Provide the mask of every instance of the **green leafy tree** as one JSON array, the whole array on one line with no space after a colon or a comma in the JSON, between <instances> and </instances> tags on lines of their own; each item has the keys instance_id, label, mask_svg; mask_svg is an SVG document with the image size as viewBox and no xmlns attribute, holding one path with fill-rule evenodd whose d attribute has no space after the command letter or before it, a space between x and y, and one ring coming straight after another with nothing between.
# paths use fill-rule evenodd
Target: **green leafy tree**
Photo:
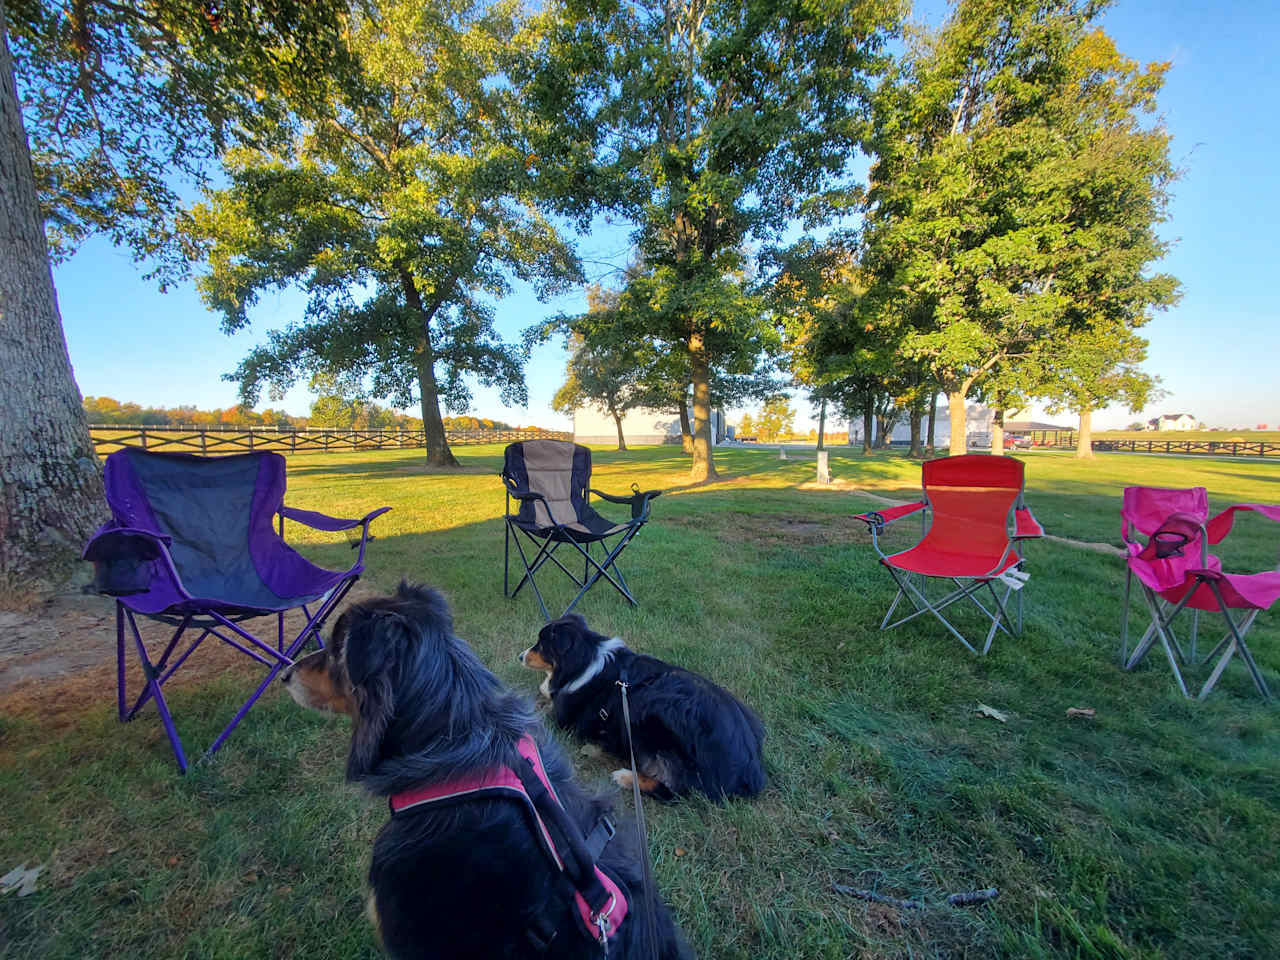
<instances>
[{"instance_id":1,"label":"green leafy tree","mask_svg":"<svg viewBox=\"0 0 1280 960\"><path fill-rule=\"evenodd\" d=\"M1098 324L1086 328L1068 339L1048 345L1043 352L1045 371L1041 396L1049 401L1048 409L1052 413L1068 410L1079 416L1077 458L1092 458L1092 412L1113 403L1122 402L1131 413L1138 413L1161 392L1158 379L1139 369L1146 356L1147 342L1124 323L1117 323L1109 329Z\"/></svg>"},{"instance_id":2,"label":"green leafy tree","mask_svg":"<svg viewBox=\"0 0 1280 960\"><path fill-rule=\"evenodd\" d=\"M522 348L502 342L493 328L493 301L509 292L511 274L532 283L542 296L557 292L579 276L575 255L541 211L518 134L520 99L505 78L519 53L519 8L513 3L480 4L385 0L352 14L345 38L358 72L335 80L324 99L290 99L289 146L280 150L243 148L227 154L228 186L191 211L190 236L209 269L197 282L205 303L222 313L228 333L248 325L248 310L265 290L292 285L308 292L306 316L250 352L233 374L246 401L255 401L264 384L277 394L301 377L323 370L360 376L370 397L389 398L397 408L420 403L429 464L456 465L445 434L440 407L462 412L471 401L467 377L497 388L506 404L526 403Z\"/></svg>"},{"instance_id":3,"label":"green leafy tree","mask_svg":"<svg viewBox=\"0 0 1280 960\"><path fill-rule=\"evenodd\" d=\"M902 337L902 353L922 361L949 399L952 453L964 451L965 402L1002 368L1028 360L1045 341L1116 322L1139 327L1149 311L1172 303L1177 281L1146 269L1166 251L1154 228L1164 217L1173 170L1167 157L1168 135L1159 125L1142 124L1142 114L1152 112L1168 64L1140 68L1117 52L1111 40L1092 23L1106 4L1068 0L959 0L941 30L914 43L892 82L883 85L874 103L873 169L867 211L866 262L874 278L868 298L880 308L923 317Z\"/></svg>"},{"instance_id":4,"label":"green leafy tree","mask_svg":"<svg viewBox=\"0 0 1280 960\"><path fill-rule=\"evenodd\" d=\"M625 331L625 324L609 323L608 316L616 317L619 307L617 294L595 284L588 292L588 312L597 315L598 322L592 324L593 340L575 333L569 339L570 354L566 369L566 379L553 398L553 409L568 414L583 406L595 406L607 412L615 421L619 450L626 450L623 419L627 411L640 405L648 397L642 379L644 372L644 351L626 339L618 340L616 334Z\"/></svg>"},{"instance_id":5,"label":"green leafy tree","mask_svg":"<svg viewBox=\"0 0 1280 960\"><path fill-rule=\"evenodd\" d=\"M710 430L714 369L733 376L749 373L761 355L777 351L778 339L753 288L748 245L776 235L792 216L818 214L825 188L841 180L849 154L862 141L861 109L870 77L882 67L879 51L898 14L895 0L842 0L779 5L765 0L647 0L625 4L588 0L547 5L544 53L524 87L546 121L542 151L551 159L570 158L563 179L568 192L622 214L637 225L634 239L646 271L623 295L634 299L628 314L643 322L647 333L686 357L693 403L693 481L716 479Z\"/></svg>"},{"instance_id":6,"label":"green leafy tree","mask_svg":"<svg viewBox=\"0 0 1280 960\"><path fill-rule=\"evenodd\" d=\"M0 0L0 222L7 224L0 247L0 396L5 422L18 426L0 435L0 462L6 463L0 503L0 594L7 602L48 595L77 566L79 548L103 514L101 478L68 355L50 272L50 252L63 257L86 235L99 229L140 257L155 257L170 267L179 262L161 256L176 198L170 178L198 176L209 153L235 135L251 133L259 90L267 98L283 83L299 86L336 62L324 38L333 35L335 5L323 0L313 3L219 4L219 10L183 0L152 0L145 4L82 0L66 3Z\"/></svg>"},{"instance_id":7,"label":"green leafy tree","mask_svg":"<svg viewBox=\"0 0 1280 960\"><path fill-rule=\"evenodd\" d=\"M738 428L738 433L739 437L752 437L756 435L756 424L749 412L744 412L740 420Z\"/></svg>"},{"instance_id":8,"label":"green leafy tree","mask_svg":"<svg viewBox=\"0 0 1280 960\"><path fill-rule=\"evenodd\" d=\"M794 421L795 413L785 397L778 397L767 402L762 409L756 425L758 436L763 441L769 442L789 438L794 431Z\"/></svg>"}]
</instances>

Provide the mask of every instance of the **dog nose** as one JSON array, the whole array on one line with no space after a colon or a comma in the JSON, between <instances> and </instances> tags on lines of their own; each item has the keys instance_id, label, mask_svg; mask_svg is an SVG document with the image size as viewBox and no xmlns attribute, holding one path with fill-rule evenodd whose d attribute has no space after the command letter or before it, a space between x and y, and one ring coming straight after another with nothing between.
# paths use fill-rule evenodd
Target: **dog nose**
<instances>
[{"instance_id":1,"label":"dog nose","mask_svg":"<svg viewBox=\"0 0 1280 960\"><path fill-rule=\"evenodd\" d=\"M294 669L290 668L285 670L281 673L280 680L282 684L288 684L292 677Z\"/></svg>"},{"instance_id":2,"label":"dog nose","mask_svg":"<svg viewBox=\"0 0 1280 960\"><path fill-rule=\"evenodd\" d=\"M518 660L522 665L525 661L525 659L528 652L528 648L527 648L518 654Z\"/></svg>"}]
</instances>

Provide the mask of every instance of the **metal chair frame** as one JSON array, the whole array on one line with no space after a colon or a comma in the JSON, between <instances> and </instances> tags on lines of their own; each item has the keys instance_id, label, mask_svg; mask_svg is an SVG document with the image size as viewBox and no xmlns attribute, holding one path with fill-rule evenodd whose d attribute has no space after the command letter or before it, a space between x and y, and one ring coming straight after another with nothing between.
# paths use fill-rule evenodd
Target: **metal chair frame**
<instances>
[{"instance_id":1,"label":"metal chair frame","mask_svg":"<svg viewBox=\"0 0 1280 960\"><path fill-rule=\"evenodd\" d=\"M549 622L551 617L534 575L549 561L560 568L580 589L561 615L567 615L599 579L606 579L633 607L638 604L616 559L648 520L651 500L660 495L660 491L641 492L634 484L632 497L616 497L591 488L587 492L586 503L591 493L611 503L631 505L633 517L622 529L604 536L580 539L583 535L558 522L554 522L541 533L535 533L520 524L518 514L512 514L511 501L540 501L546 504L546 498L539 492L519 489L504 473L503 478L506 495L504 550L504 596L514 598L527 583L532 587L544 617ZM584 573L581 579L554 555L564 543L570 544L583 559ZM514 588L510 587L510 548L513 541L525 571ZM520 539L521 533L536 551L531 562ZM597 560L591 553L592 543L600 543L605 559ZM619 538L612 547L608 546L609 537Z\"/></svg>"},{"instance_id":2,"label":"metal chair frame","mask_svg":"<svg viewBox=\"0 0 1280 960\"><path fill-rule=\"evenodd\" d=\"M1204 700L1220 679L1233 657L1239 655L1246 665L1257 689L1265 701L1273 699L1270 690L1244 638L1261 611L1257 609L1247 609L1238 621L1232 614L1215 579L1201 574L1193 574L1194 583L1176 603L1167 601L1155 590L1139 580L1140 591L1151 616L1151 622L1136 645L1132 655L1128 655L1128 636L1133 570L1126 564L1125 606L1122 630L1121 661L1125 671L1131 671L1144 659L1158 638L1163 649L1181 693L1186 697L1191 697L1182 670L1218 659L1195 699ZM1197 642L1200 610L1194 607L1189 649L1184 649L1174 630L1174 622L1203 584L1209 588L1228 627L1219 643L1202 659L1197 657ZM1209 535L1206 521L1199 523L1201 568L1209 567ZM1122 535L1126 545L1144 547L1141 542L1130 538L1126 530Z\"/></svg>"}]
</instances>

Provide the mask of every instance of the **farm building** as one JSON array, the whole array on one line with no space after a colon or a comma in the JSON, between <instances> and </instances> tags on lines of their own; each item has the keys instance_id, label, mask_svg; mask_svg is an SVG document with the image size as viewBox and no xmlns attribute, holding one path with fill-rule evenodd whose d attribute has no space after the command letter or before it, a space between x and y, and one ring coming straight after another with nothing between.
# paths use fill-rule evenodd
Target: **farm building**
<instances>
[{"instance_id":1,"label":"farm building","mask_svg":"<svg viewBox=\"0 0 1280 960\"><path fill-rule=\"evenodd\" d=\"M626 412L622 420L623 434L627 445L647 445L669 443L679 443L681 434L680 419L676 412L636 409ZM617 444L617 425L609 413L590 406L576 408L573 415L573 430L575 442L589 444ZM717 407L712 410L711 421L713 442L718 444L726 440L726 424L723 410Z\"/></svg>"},{"instance_id":2,"label":"farm building","mask_svg":"<svg viewBox=\"0 0 1280 960\"><path fill-rule=\"evenodd\" d=\"M1191 414L1185 413L1175 413L1171 414L1163 414L1148 421L1146 429L1158 431L1187 431L1203 429L1201 422Z\"/></svg>"}]
</instances>

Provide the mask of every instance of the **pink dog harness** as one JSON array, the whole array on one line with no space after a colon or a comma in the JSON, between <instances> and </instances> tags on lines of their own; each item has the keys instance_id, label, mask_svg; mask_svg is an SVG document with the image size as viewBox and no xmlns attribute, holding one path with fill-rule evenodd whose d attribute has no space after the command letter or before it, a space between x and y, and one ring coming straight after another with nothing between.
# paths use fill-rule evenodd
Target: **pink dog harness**
<instances>
[{"instance_id":1,"label":"pink dog harness","mask_svg":"<svg viewBox=\"0 0 1280 960\"><path fill-rule=\"evenodd\" d=\"M523 761L517 771L503 765L438 785L420 787L390 796L390 806L393 814L428 804L461 799L502 796L520 801L532 813L543 848L559 870L565 873L573 884L578 916L589 936L603 944L616 935L629 910L627 900L618 885L595 865L595 859L613 834L613 825L605 818L585 841L565 811L547 775L535 741L527 732L516 745Z\"/></svg>"}]
</instances>

